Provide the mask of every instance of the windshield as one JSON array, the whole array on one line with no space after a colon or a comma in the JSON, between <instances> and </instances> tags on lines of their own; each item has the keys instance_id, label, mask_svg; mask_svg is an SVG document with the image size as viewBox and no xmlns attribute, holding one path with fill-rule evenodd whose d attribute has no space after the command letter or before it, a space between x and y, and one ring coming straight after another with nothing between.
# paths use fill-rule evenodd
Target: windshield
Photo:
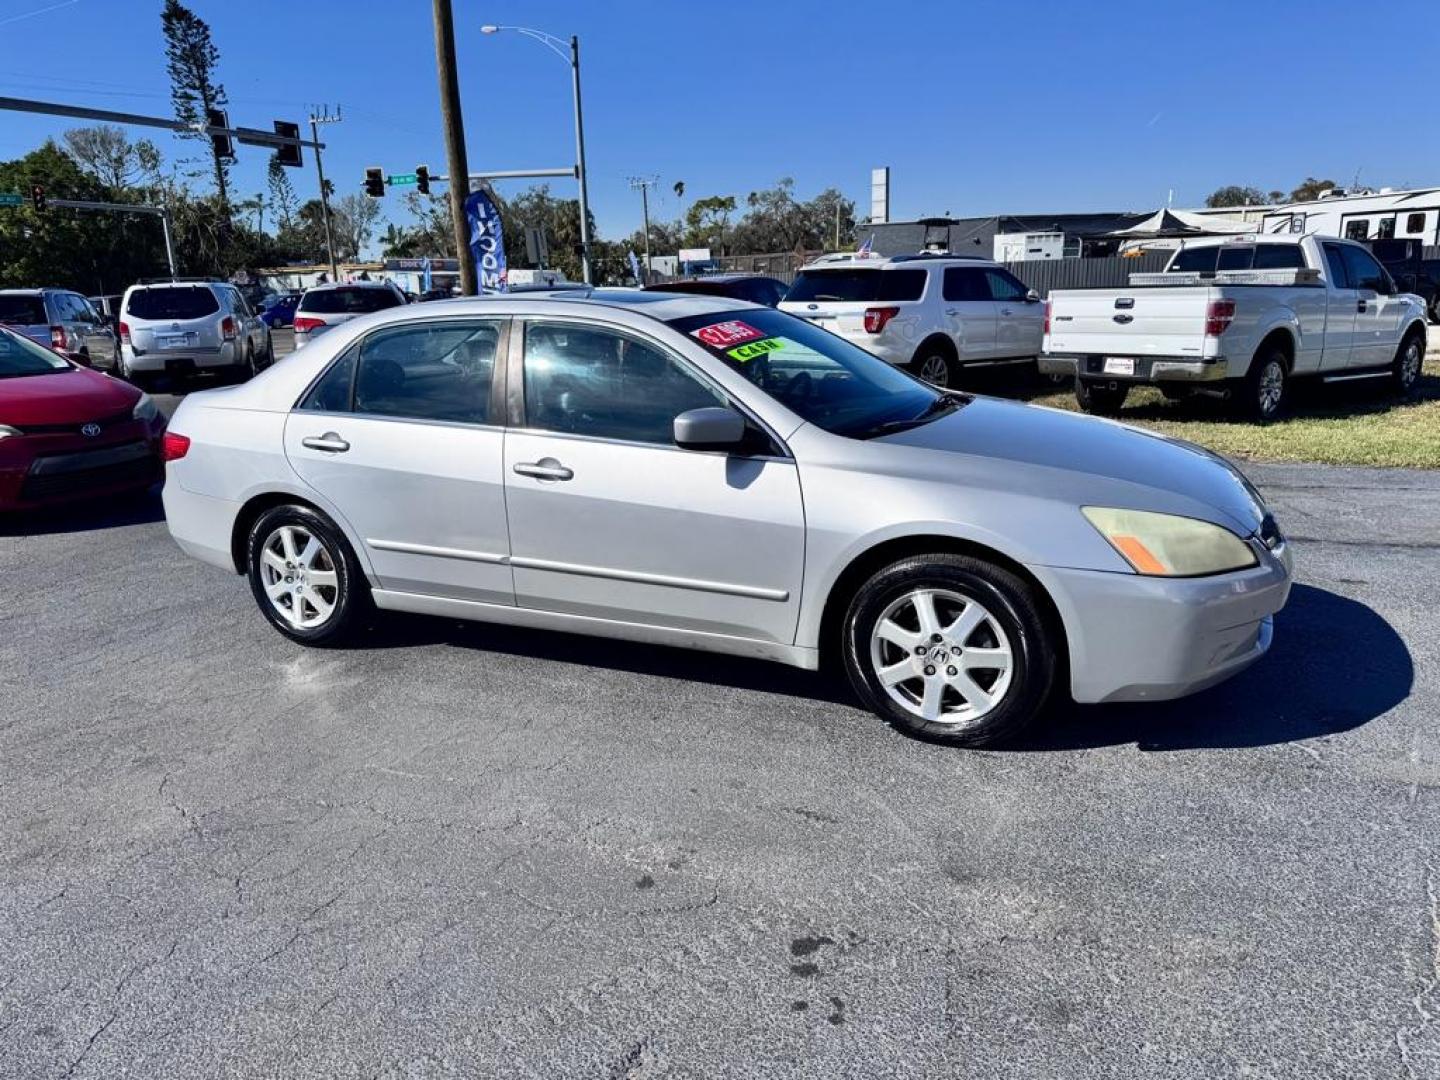
<instances>
[{"instance_id":1,"label":"windshield","mask_svg":"<svg viewBox=\"0 0 1440 1080\"><path fill-rule=\"evenodd\" d=\"M203 286L189 287L159 287L139 289L132 292L126 305L126 314L138 319L153 320L184 320L201 318L216 313L219 309L218 301L210 289Z\"/></svg>"},{"instance_id":2,"label":"windshield","mask_svg":"<svg viewBox=\"0 0 1440 1080\"><path fill-rule=\"evenodd\" d=\"M39 325L48 323L42 296L10 294L12 295L0 295L0 323L19 325Z\"/></svg>"},{"instance_id":3,"label":"windshield","mask_svg":"<svg viewBox=\"0 0 1440 1080\"><path fill-rule=\"evenodd\" d=\"M924 289L926 274L924 269L896 269L890 270L845 268L801 271L785 296L785 302L819 301L874 302L911 301L920 299Z\"/></svg>"},{"instance_id":4,"label":"windshield","mask_svg":"<svg viewBox=\"0 0 1440 1080\"><path fill-rule=\"evenodd\" d=\"M12 331L0 330L0 378L28 376L75 370L66 360L57 354Z\"/></svg>"},{"instance_id":5,"label":"windshield","mask_svg":"<svg viewBox=\"0 0 1440 1080\"><path fill-rule=\"evenodd\" d=\"M399 306L402 302L398 294L388 288L341 288L317 290L306 293L298 309L309 313L324 314L364 314Z\"/></svg>"},{"instance_id":6,"label":"windshield","mask_svg":"<svg viewBox=\"0 0 1440 1080\"><path fill-rule=\"evenodd\" d=\"M794 316L772 309L746 309L727 313L701 315L670 321L669 325L702 345L712 354L803 419L834 434L866 439L923 423L956 407L967 399L940 392L843 339Z\"/></svg>"}]
</instances>

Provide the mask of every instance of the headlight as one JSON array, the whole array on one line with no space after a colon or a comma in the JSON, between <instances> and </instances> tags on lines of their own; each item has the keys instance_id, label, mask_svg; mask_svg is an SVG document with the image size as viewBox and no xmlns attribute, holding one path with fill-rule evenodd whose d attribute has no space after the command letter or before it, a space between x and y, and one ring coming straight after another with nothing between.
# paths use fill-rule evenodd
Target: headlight
<instances>
[{"instance_id":1,"label":"headlight","mask_svg":"<svg viewBox=\"0 0 1440 1080\"><path fill-rule=\"evenodd\" d=\"M1134 510L1098 507L1082 507L1082 512L1091 523L1139 574L1178 577L1214 574L1258 565L1253 549L1231 531L1208 522L1174 515Z\"/></svg>"},{"instance_id":2,"label":"headlight","mask_svg":"<svg viewBox=\"0 0 1440 1080\"><path fill-rule=\"evenodd\" d=\"M147 421L153 420L159 416L159 411L152 398L147 394L142 392L132 411L132 419Z\"/></svg>"},{"instance_id":3,"label":"headlight","mask_svg":"<svg viewBox=\"0 0 1440 1080\"><path fill-rule=\"evenodd\" d=\"M23 433L16 428L0 424L0 440L12 436L18 436Z\"/></svg>"}]
</instances>

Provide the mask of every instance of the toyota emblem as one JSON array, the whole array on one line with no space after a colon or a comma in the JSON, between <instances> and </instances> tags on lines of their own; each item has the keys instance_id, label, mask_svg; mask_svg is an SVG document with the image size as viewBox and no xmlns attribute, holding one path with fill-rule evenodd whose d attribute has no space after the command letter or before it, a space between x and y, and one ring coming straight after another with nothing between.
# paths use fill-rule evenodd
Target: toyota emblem
<instances>
[{"instance_id":1,"label":"toyota emblem","mask_svg":"<svg viewBox=\"0 0 1440 1080\"><path fill-rule=\"evenodd\" d=\"M100 425L92 422L84 425L80 430L82 435L89 437L96 437L100 435L102 430Z\"/></svg>"}]
</instances>

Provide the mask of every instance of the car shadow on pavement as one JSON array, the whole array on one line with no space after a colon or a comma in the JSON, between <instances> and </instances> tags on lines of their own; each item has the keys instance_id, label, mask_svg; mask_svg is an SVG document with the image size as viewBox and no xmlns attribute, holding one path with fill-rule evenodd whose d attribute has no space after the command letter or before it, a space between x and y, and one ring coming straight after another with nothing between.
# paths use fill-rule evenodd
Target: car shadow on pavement
<instances>
[{"instance_id":1,"label":"car shadow on pavement","mask_svg":"<svg viewBox=\"0 0 1440 1080\"><path fill-rule=\"evenodd\" d=\"M1204 748L1245 748L1316 738L1354 729L1385 713L1409 697L1414 677L1412 657L1403 640L1381 616L1363 603L1318 587L1296 584L1285 609L1277 616L1274 642L1268 655L1233 679L1192 697L1166 702L1108 705L1056 705L1017 750L1067 750L1131 743L1143 750L1159 751Z\"/></svg>"},{"instance_id":2,"label":"car shadow on pavement","mask_svg":"<svg viewBox=\"0 0 1440 1080\"><path fill-rule=\"evenodd\" d=\"M568 663L582 662L587 666L696 683L717 684L743 690L777 694L862 708L843 675L807 671L768 661L662 645L653 645L568 633L407 614L382 611L357 647L386 649L441 644L490 653Z\"/></svg>"},{"instance_id":3,"label":"car shadow on pavement","mask_svg":"<svg viewBox=\"0 0 1440 1080\"><path fill-rule=\"evenodd\" d=\"M0 515L0 536L44 535L80 532L164 521L164 511L161 499L161 485L157 484L146 491L105 497L94 501L38 510L16 511Z\"/></svg>"}]
</instances>

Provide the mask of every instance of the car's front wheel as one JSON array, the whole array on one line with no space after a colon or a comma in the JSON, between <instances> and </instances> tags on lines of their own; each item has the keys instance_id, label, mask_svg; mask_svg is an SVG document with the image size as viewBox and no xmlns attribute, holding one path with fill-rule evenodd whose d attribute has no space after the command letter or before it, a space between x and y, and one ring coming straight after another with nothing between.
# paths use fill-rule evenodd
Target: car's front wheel
<instances>
[{"instance_id":1,"label":"car's front wheel","mask_svg":"<svg viewBox=\"0 0 1440 1080\"><path fill-rule=\"evenodd\" d=\"M1391 369L1391 383L1396 392L1403 397L1413 391L1419 380L1423 364L1424 350L1424 342L1418 330L1407 335L1400 345Z\"/></svg>"},{"instance_id":2,"label":"car's front wheel","mask_svg":"<svg viewBox=\"0 0 1440 1080\"><path fill-rule=\"evenodd\" d=\"M1031 587L1013 573L979 559L953 554L934 554L903 559L879 571L862 586L851 603L843 627L843 653L848 676L860 697L880 716L907 733L960 746L991 745L1012 736L1035 718L1049 694L1057 666L1055 651Z\"/></svg>"},{"instance_id":3,"label":"car's front wheel","mask_svg":"<svg viewBox=\"0 0 1440 1080\"><path fill-rule=\"evenodd\" d=\"M355 631L369 609L369 595L364 576L344 536L334 524L312 508L300 505L282 505L263 512L252 525L247 538L247 567L252 591L263 614L282 634L306 645L334 644Z\"/></svg>"}]
</instances>

